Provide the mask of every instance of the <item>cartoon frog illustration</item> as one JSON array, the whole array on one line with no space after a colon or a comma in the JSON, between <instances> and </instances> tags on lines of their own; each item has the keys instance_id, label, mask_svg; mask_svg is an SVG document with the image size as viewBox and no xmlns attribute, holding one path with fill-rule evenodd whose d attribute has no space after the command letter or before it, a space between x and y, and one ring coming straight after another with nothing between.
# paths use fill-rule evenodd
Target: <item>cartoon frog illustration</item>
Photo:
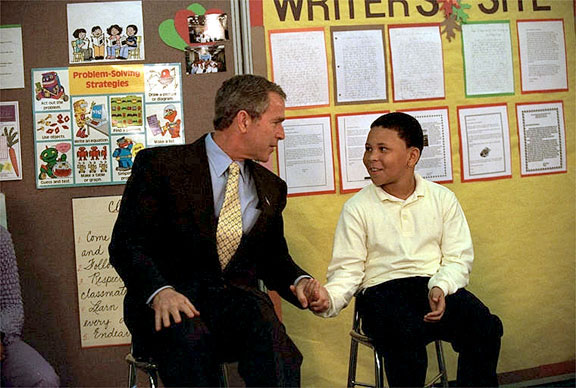
<instances>
[{"instance_id":1,"label":"cartoon frog illustration","mask_svg":"<svg viewBox=\"0 0 576 388\"><path fill-rule=\"evenodd\" d=\"M40 166L40 170L39 179L42 180L48 177L53 178L57 177L54 173L54 168L57 163L62 162L66 162L67 157L66 154L62 154L59 159L58 156L59 153L57 149L53 147L46 147L46 149L42 151L40 155L40 159L45 163Z\"/></svg>"}]
</instances>

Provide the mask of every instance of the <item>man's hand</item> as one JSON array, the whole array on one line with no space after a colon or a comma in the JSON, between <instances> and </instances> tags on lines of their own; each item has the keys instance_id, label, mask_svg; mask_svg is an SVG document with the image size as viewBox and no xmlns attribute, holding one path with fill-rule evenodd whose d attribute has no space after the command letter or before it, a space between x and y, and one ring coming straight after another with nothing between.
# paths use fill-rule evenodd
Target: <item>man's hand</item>
<instances>
[{"instance_id":1,"label":"man's hand","mask_svg":"<svg viewBox=\"0 0 576 388\"><path fill-rule=\"evenodd\" d=\"M433 287L430 291L428 296L431 312L424 316L424 321L430 323L439 322L444 314L446 307L444 292L438 287Z\"/></svg>"},{"instance_id":2,"label":"man's hand","mask_svg":"<svg viewBox=\"0 0 576 388\"><path fill-rule=\"evenodd\" d=\"M188 298L171 288L166 288L157 293L152 302L152 307L155 311L155 330L160 331L162 327L170 327L170 317L172 317L175 323L180 323L181 319L180 312L183 312L188 318L192 318L200 314L189 300Z\"/></svg>"},{"instance_id":3,"label":"man's hand","mask_svg":"<svg viewBox=\"0 0 576 388\"><path fill-rule=\"evenodd\" d=\"M305 278L300 280L296 286L290 286L291 290L300 302L303 308L309 308L315 312L325 312L330 306L330 301L327 290L315 279Z\"/></svg>"}]
</instances>

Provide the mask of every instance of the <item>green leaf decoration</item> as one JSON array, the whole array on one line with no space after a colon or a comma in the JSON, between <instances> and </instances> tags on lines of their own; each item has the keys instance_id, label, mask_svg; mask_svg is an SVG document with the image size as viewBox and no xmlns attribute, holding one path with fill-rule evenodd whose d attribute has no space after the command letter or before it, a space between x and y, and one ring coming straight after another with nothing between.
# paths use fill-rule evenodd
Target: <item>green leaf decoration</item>
<instances>
[{"instance_id":1,"label":"green leaf decoration","mask_svg":"<svg viewBox=\"0 0 576 388\"><path fill-rule=\"evenodd\" d=\"M203 14L207 11L206 10L201 4L197 3L194 3L187 7L187 10L193 11L195 14L200 15L205 15Z\"/></svg>"},{"instance_id":2,"label":"green leaf decoration","mask_svg":"<svg viewBox=\"0 0 576 388\"><path fill-rule=\"evenodd\" d=\"M175 48L184 52L188 46L186 42L180 37L175 28L173 19L166 19L159 25L158 29L160 37L164 43L171 47Z\"/></svg>"},{"instance_id":3,"label":"green leaf decoration","mask_svg":"<svg viewBox=\"0 0 576 388\"><path fill-rule=\"evenodd\" d=\"M465 10L471 8L471 5L467 4L460 3L460 4L459 8L453 7L453 12L455 16L457 22L460 22L460 24L466 24L469 17Z\"/></svg>"}]
</instances>

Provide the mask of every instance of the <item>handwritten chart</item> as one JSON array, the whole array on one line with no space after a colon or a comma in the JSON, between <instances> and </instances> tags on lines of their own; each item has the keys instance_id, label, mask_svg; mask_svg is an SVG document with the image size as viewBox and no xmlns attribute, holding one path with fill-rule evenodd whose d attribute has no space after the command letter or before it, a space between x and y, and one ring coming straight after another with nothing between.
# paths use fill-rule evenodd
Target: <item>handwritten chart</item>
<instances>
[{"instance_id":1,"label":"handwritten chart","mask_svg":"<svg viewBox=\"0 0 576 388\"><path fill-rule=\"evenodd\" d=\"M83 348L90 347L131 344L131 336L123 321L123 301L126 291L124 283L109 262L108 246L122 196L109 196L107 197L77 198L73 199L73 212L79 311L81 343Z\"/></svg>"}]
</instances>

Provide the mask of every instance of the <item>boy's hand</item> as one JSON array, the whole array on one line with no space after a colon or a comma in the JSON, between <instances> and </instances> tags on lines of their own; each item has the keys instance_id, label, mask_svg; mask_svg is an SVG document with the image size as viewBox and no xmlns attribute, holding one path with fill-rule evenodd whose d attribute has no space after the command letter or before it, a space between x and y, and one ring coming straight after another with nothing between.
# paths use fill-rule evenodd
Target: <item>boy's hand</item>
<instances>
[{"instance_id":1,"label":"boy's hand","mask_svg":"<svg viewBox=\"0 0 576 388\"><path fill-rule=\"evenodd\" d=\"M424 321L430 323L439 322L444 314L446 308L444 292L438 287L433 287L430 291L428 296L431 312L424 316Z\"/></svg>"}]
</instances>

